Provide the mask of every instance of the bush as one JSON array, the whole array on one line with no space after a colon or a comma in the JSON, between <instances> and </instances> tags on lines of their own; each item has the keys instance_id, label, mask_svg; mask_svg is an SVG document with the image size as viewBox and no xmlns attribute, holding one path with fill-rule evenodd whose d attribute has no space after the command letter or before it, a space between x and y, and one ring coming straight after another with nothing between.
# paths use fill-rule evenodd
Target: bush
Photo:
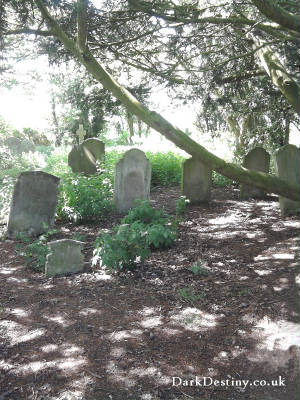
<instances>
[{"instance_id":1,"label":"bush","mask_svg":"<svg viewBox=\"0 0 300 400\"><path fill-rule=\"evenodd\" d=\"M57 216L63 220L67 220L78 223L83 223L91 221L98 217L102 217L112 211L113 207L113 192L110 178L106 174L90 176L86 176L79 174L74 174L70 173L61 177L59 198L57 208Z\"/></svg>"},{"instance_id":2,"label":"bush","mask_svg":"<svg viewBox=\"0 0 300 400\"><path fill-rule=\"evenodd\" d=\"M58 231L53 229L54 230L50 230L42 235L37 239L30 244L30 239L26 236L20 234L17 238L22 241L18 245L17 243L16 247L18 254L25 257L25 262L28 267L36 271L44 272L47 254L49 253L48 246L48 242L51 236L53 236Z\"/></svg>"},{"instance_id":3,"label":"bush","mask_svg":"<svg viewBox=\"0 0 300 400\"><path fill-rule=\"evenodd\" d=\"M232 185L232 180L214 171L212 171L212 179L213 185L217 186L224 187Z\"/></svg>"},{"instance_id":4,"label":"bush","mask_svg":"<svg viewBox=\"0 0 300 400\"><path fill-rule=\"evenodd\" d=\"M101 265L114 270L132 269L137 262L143 262L147 256L151 253L151 249L155 249L167 247L173 244L177 236L176 222L175 224L164 212L156 210L150 206L148 201L137 201L135 207L129 211L128 215L122 219L122 224L115 234L103 234L98 237L95 244L93 263L95 265L99 260Z\"/></svg>"},{"instance_id":5,"label":"bush","mask_svg":"<svg viewBox=\"0 0 300 400\"><path fill-rule=\"evenodd\" d=\"M158 248L162 248L170 246L176 238L176 227L174 223L170 218L165 212L161 210L157 210L149 205L149 201L145 200L137 200L134 207L129 211L128 215L123 218L122 221L123 224L130 224L138 222L142 225L144 230L147 234L147 242L150 247Z\"/></svg>"},{"instance_id":6,"label":"bush","mask_svg":"<svg viewBox=\"0 0 300 400\"><path fill-rule=\"evenodd\" d=\"M148 200L137 200L134 202L134 206L122 220L121 222L124 224L130 224L136 221L138 221L144 224L165 223L167 216L165 212L157 210L151 206Z\"/></svg>"},{"instance_id":7,"label":"bush","mask_svg":"<svg viewBox=\"0 0 300 400\"><path fill-rule=\"evenodd\" d=\"M103 234L96 240L95 245L96 248L94 252L93 264L96 264L100 260L101 265L113 270L124 270L122 269L130 270L134 268L136 261L143 262L150 253L147 238L147 234L145 231L145 225L135 221L132 225L121 225L118 231L115 235L107 234Z\"/></svg>"},{"instance_id":8,"label":"bush","mask_svg":"<svg viewBox=\"0 0 300 400\"><path fill-rule=\"evenodd\" d=\"M146 155L152 165L152 171L151 186L166 186L180 184L181 176L182 162L186 159L182 156L173 154L172 152L162 153L151 153L147 152Z\"/></svg>"}]
</instances>

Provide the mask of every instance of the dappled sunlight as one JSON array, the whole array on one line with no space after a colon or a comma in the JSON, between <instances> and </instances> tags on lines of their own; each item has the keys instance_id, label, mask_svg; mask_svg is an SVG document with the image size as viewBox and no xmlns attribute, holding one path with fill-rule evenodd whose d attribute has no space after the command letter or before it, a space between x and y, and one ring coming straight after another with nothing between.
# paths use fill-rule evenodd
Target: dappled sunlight
<instances>
[{"instance_id":1,"label":"dappled sunlight","mask_svg":"<svg viewBox=\"0 0 300 400\"><path fill-rule=\"evenodd\" d=\"M159 316L155 317L144 318L144 320L140 323L142 327L147 328L153 328L161 325L162 323L162 318Z\"/></svg>"},{"instance_id":2,"label":"dappled sunlight","mask_svg":"<svg viewBox=\"0 0 300 400\"><path fill-rule=\"evenodd\" d=\"M108 335L108 337L112 342L125 340L129 339L138 338L141 334L142 336L143 331L139 329L134 329L130 330L121 330L117 332L114 332Z\"/></svg>"},{"instance_id":3,"label":"dappled sunlight","mask_svg":"<svg viewBox=\"0 0 300 400\"><path fill-rule=\"evenodd\" d=\"M78 314L83 316L87 316L97 314L101 314L102 312L101 310L93 308L88 307L86 308L85 308L81 310L80 310Z\"/></svg>"},{"instance_id":4,"label":"dappled sunlight","mask_svg":"<svg viewBox=\"0 0 300 400\"><path fill-rule=\"evenodd\" d=\"M16 267L7 267L9 268L2 267L0 270L0 274L7 275L13 275L16 270L18 270L18 268Z\"/></svg>"},{"instance_id":5,"label":"dappled sunlight","mask_svg":"<svg viewBox=\"0 0 300 400\"><path fill-rule=\"evenodd\" d=\"M2 335L9 341L10 345L18 344L23 342L27 342L40 337L46 333L46 330L41 328L39 329L33 329L31 330L26 326L16 322L8 320L0 321L0 328L2 331Z\"/></svg>"},{"instance_id":6,"label":"dappled sunlight","mask_svg":"<svg viewBox=\"0 0 300 400\"><path fill-rule=\"evenodd\" d=\"M175 323L181 326L187 330L190 330L195 332L199 332L206 331L212 328L217 326L217 318L214 314L209 314L198 309L197 308L187 307L175 315L171 315L171 320L173 324Z\"/></svg>"},{"instance_id":7,"label":"dappled sunlight","mask_svg":"<svg viewBox=\"0 0 300 400\"><path fill-rule=\"evenodd\" d=\"M259 346L261 349L265 348L269 350L287 350L289 347L294 345L299 346L300 342L300 325L293 322L285 321L286 320L273 321L266 317L257 322L255 329L253 333L254 336L258 335L261 341Z\"/></svg>"},{"instance_id":8,"label":"dappled sunlight","mask_svg":"<svg viewBox=\"0 0 300 400\"><path fill-rule=\"evenodd\" d=\"M24 278L8 277L7 280L7 282L18 283L23 283L28 282L28 279Z\"/></svg>"},{"instance_id":9,"label":"dappled sunlight","mask_svg":"<svg viewBox=\"0 0 300 400\"><path fill-rule=\"evenodd\" d=\"M266 276L271 274L273 272L270 270L262 270L254 269L254 272L258 274L260 276Z\"/></svg>"},{"instance_id":10,"label":"dappled sunlight","mask_svg":"<svg viewBox=\"0 0 300 400\"><path fill-rule=\"evenodd\" d=\"M30 314L31 313L21 308L16 308L12 310L11 309L10 314L14 315L18 317L24 318L29 317Z\"/></svg>"},{"instance_id":11,"label":"dappled sunlight","mask_svg":"<svg viewBox=\"0 0 300 400\"><path fill-rule=\"evenodd\" d=\"M257 346L247 357L250 361L267 365L268 370L275 371L281 368L287 368L289 364L292 369L289 369L290 373L290 379L297 379L299 371L298 372L299 359L300 325L286 320L272 321L266 317L257 323L252 333L252 336L259 339L259 342Z\"/></svg>"},{"instance_id":12,"label":"dappled sunlight","mask_svg":"<svg viewBox=\"0 0 300 400\"><path fill-rule=\"evenodd\" d=\"M59 314L58 314L54 316L44 316L45 319L51 322L53 322L62 326L66 327L71 325L72 323L73 322L68 319L66 319L66 318Z\"/></svg>"}]
</instances>

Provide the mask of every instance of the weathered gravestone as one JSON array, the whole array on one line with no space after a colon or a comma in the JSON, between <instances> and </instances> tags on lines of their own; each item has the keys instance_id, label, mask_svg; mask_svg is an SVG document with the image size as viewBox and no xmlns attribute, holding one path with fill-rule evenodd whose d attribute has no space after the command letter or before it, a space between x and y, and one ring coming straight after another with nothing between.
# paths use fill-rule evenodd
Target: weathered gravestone
<instances>
[{"instance_id":1,"label":"weathered gravestone","mask_svg":"<svg viewBox=\"0 0 300 400\"><path fill-rule=\"evenodd\" d=\"M208 202L210 199L211 192L212 176L211 169L204 164L200 161L196 159L191 158L184 161L182 168L181 193L189 199L191 204L198 204L204 202Z\"/></svg>"},{"instance_id":2,"label":"weathered gravestone","mask_svg":"<svg viewBox=\"0 0 300 400\"><path fill-rule=\"evenodd\" d=\"M26 152L34 151L35 149L35 145L30 141L26 139L20 139L16 137L9 137L4 140L4 145L8 147L13 153L18 153L20 154Z\"/></svg>"},{"instance_id":3,"label":"weathered gravestone","mask_svg":"<svg viewBox=\"0 0 300 400\"><path fill-rule=\"evenodd\" d=\"M104 162L105 158L105 144L100 140L96 138L91 138L86 140L79 145L74 147L71 151L68 156L68 164L71 168L74 173L83 173L86 175L94 175L97 171L97 163Z\"/></svg>"},{"instance_id":4,"label":"weathered gravestone","mask_svg":"<svg viewBox=\"0 0 300 400\"><path fill-rule=\"evenodd\" d=\"M250 170L258 171L262 172L267 173L269 172L270 162L270 156L268 152L264 148L260 147L255 147L244 157L243 166L244 167ZM241 199L258 198L265 198L266 192L261 189L248 185L242 184L240 188L240 195Z\"/></svg>"},{"instance_id":5,"label":"weathered gravestone","mask_svg":"<svg viewBox=\"0 0 300 400\"><path fill-rule=\"evenodd\" d=\"M85 243L84 242L68 239L63 239L61 240L53 241L48 243L49 253L46 259L45 271L45 275L49 277L54 276L66 275L75 273L83 271L84 267L84 257L82 253L82 250Z\"/></svg>"},{"instance_id":6,"label":"weathered gravestone","mask_svg":"<svg viewBox=\"0 0 300 400\"><path fill-rule=\"evenodd\" d=\"M292 184L299 185L300 154L300 149L294 145L288 144L278 150L275 155L275 166L278 176L282 179L287 181ZM280 207L282 216L294 215L299 213L300 206L298 201L293 201L289 199L282 196L279 196Z\"/></svg>"},{"instance_id":7,"label":"weathered gravestone","mask_svg":"<svg viewBox=\"0 0 300 400\"><path fill-rule=\"evenodd\" d=\"M123 213L127 212L132 207L135 200L138 199L149 199L150 192L151 172L151 164L144 154L144 152L138 149L131 149L125 153L122 159L118 161L115 168L114 199L118 212Z\"/></svg>"},{"instance_id":8,"label":"weathered gravestone","mask_svg":"<svg viewBox=\"0 0 300 400\"><path fill-rule=\"evenodd\" d=\"M58 194L59 178L44 172L38 171L28 171L20 174L14 188L9 217L7 232L7 236L13 238L20 234L24 234L28 236L37 236L53 226L55 218L55 214L58 198Z\"/></svg>"}]
</instances>

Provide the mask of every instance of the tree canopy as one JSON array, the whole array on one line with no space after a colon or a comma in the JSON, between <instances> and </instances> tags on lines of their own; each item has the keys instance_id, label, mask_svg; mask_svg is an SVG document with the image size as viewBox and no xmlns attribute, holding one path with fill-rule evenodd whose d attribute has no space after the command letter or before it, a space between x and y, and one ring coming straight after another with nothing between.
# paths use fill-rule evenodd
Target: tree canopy
<instances>
[{"instance_id":1,"label":"tree canopy","mask_svg":"<svg viewBox=\"0 0 300 400\"><path fill-rule=\"evenodd\" d=\"M109 91L133 114L187 152L205 163L218 172L235 180L254 185L295 200L299 199L299 189L291 184L265 174L247 170L226 162L210 153L154 111L150 111L123 86L111 76L125 65L139 70L171 88L183 93L183 97L203 98L202 116L215 104L220 110L225 104L235 117L246 111L236 110L235 101L239 95L244 101L244 107L252 110L270 104L270 99L276 97L280 98L275 107L281 120L286 116L291 120L300 112L300 89L295 77L299 67L298 59L300 39L298 35L299 19L296 1L238 1L223 2L215 0L207 1L142 1L136 0L91 2L87 0L70 1L64 0L47 1L35 0L24 2L11 0L0 3L0 23L1 47L3 52L15 42L11 39L21 34L33 36L39 52L49 53L51 62L64 62L72 58L76 59L89 73ZM221 112L218 120L226 120ZM236 105L240 105L243 101L236 101ZM219 57L224 52L226 56Z\"/></svg>"}]
</instances>

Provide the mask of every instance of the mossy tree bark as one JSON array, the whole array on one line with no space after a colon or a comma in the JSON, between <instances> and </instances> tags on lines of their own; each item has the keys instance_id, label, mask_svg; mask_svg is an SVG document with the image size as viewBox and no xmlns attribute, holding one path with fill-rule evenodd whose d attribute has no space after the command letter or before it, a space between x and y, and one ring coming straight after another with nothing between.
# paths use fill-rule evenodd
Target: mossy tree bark
<instances>
[{"instance_id":1,"label":"mossy tree bark","mask_svg":"<svg viewBox=\"0 0 300 400\"><path fill-rule=\"evenodd\" d=\"M151 111L143 105L127 90L116 81L94 57L87 47L84 48L77 46L76 42L67 36L55 19L50 15L42 0L34 0L51 31L63 44L67 50L73 54L87 70L97 80L118 99L119 99L128 110L149 126L163 135L177 146L209 166L210 168L231 179L263 189L268 192L279 194L296 201L300 199L299 187L282 180L276 177L260 172L248 170L223 160L211 153L161 116L156 111Z\"/></svg>"}]
</instances>

